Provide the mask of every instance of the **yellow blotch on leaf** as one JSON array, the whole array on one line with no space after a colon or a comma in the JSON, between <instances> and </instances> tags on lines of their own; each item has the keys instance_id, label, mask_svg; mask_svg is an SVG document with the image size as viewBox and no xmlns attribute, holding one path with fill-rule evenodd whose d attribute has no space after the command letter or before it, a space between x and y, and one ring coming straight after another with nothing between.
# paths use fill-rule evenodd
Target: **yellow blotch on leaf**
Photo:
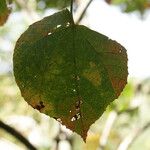
<instances>
[{"instance_id":1,"label":"yellow blotch on leaf","mask_svg":"<svg viewBox=\"0 0 150 150\"><path fill-rule=\"evenodd\" d=\"M87 68L83 74L83 76L91 82L93 82L91 83L95 86L99 86L101 83L101 79L100 74L95 63L94 62L90 62L89 65L90 67L88 69Z\"/></svg>"}]
</instances>

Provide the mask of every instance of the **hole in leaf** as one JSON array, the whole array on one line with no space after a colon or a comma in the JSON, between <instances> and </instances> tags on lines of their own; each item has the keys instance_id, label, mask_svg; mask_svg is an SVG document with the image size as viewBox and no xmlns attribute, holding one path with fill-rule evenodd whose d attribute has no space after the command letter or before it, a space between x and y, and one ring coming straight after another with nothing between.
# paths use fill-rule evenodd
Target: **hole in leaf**
<instances>
[{"instance_id":1,"label":"hole in leaf","mask_svg":"<svg viewBox=\"0 0 150 150\"><path fill-rule=\"evenodd\" d=\"M70 24L71 23L67 22L66 27L70 26Z\"/></svg>"},{"instance_id":2,"label":"hole in leaf","mask_svg":"<svg viewBox=\"0 0 150 150\"><path fill-rule=\"evenodd\" d=\"M61 25L57 25L57 28L61 27Z\"/></svg>"},{"instance_id":3,"label":"hole in leaf","mask_svg":"<svg viewBox=\"0 0 150 150\"><path fill-rule=\"evenodd\" d=\"M73 92L76 92L75 88L74 90L73 88Z\"/></svg>"},{"instance_id":4,"label":"hole in leaf","mask_svg":"<svg viewBox=\"0 0 150 150\"><path fill-rule=\"evenodd\" d=\"M56 120L61 123L62 123L62 120L59 118L56 119Z\"/></svg>"},{"instance_id":5,"label":"hole in leaf","mask_svg":"<svg viewBox=\"0 0 150 150\"><path fill-rule=\"evenodd\" d=\"M71 119L72 122L76 120L75 116L74 118L73 116Z\"/></svg>"},{"instance_id":6,"label":"hole in leaf","mask_svg":"<svg viewBox=\"0 0 150 150\"><path fill-rule=\"evenodd\" d=\"M78 113L74 115L71 119L72 122L80 119L81 116L80 113Z\"/></svg>"}]
</instances>

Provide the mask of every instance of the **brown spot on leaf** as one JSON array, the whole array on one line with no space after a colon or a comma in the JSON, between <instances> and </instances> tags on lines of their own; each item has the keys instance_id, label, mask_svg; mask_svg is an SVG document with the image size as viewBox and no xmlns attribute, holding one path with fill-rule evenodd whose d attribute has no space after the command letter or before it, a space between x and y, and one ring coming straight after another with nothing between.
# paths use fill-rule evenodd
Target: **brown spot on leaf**
<instances>
[{"instance_id":1,"label":"brown spot on leaf","mask_svg":"<svg viewBox=\"0 0 150 150\"><path fill-rule=\"evenodd\" d=\"M78 111L81 107L81 106L83 103L82 99L80 97L77 102L76 100L75 109Z\"/></svg>"},{"instance_id":2,"label":"brown spot on leaf","mask_svg":"<svg viewBox=\"0 0 150 150\"><path fill-rule=\"evenodd\" d=\"M40 104L42 108L41 107L40 112L47 114L51 112L52 113L54 109L53 110L54 106L51 104L53 103L47 102L48 101L43 98L41 100L43 100L43 105L41 102Z\"/></svg>"},{"instance_id":3,"label":"brown spot on leaf","mask_svg":"<svg viewBox=\"0 0 150 150\"><path fill-rule=\"evenodd\" d=\"M42 108L43 109L45 106L41 100L39 103L34 105L33 108L39 110L40 112Z\"/></svg>"}]
</instances>

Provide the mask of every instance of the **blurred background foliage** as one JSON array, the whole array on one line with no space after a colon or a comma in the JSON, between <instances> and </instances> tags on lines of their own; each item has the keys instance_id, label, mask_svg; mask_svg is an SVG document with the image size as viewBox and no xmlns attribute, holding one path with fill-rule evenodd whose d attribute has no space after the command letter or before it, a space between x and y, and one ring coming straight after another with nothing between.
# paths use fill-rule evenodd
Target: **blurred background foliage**
<instances>
[{"instance_id":1,"label":"blurred background foliage","mask_svg":"<svg viewBox=\"0 0 150 150\"><path fill-rule=\"evenodd\" d=\"M129 12L138 11L142 14L148 9L150 8L150 0L104 0L109 4L118 5L123 11L129 13ZM47 8L56 8L61 9L69 6L70 2L70 0L33 0L31 1L35 1L36 5L36 9L39 10L43 10ZM74 0L75 4L79 5L80 4L82 0ZM22 8L17 4L20 3L19 0L14 0L14 1L17 5L18 8ZM26 4L31 0L24 0ZM102 0L98 0L100 1Z\"/></svg>"},{"instance_id":2,"label":"blurred background foliage","mask_svg":"<svg viewBox=\"0 0 150 150\"><path fill-rule=\"evenodd\" d=\"M150 0L106 0L107 3L112 4L119 5L123 11L129 13L129 12L138 11L142 14L148 9L150 8Z\"/></svg>"},{"instance_id":3,"label":"blurred background foliage","mask_svg":"<svg viewBox=\"0 0 150 150\"><path fill-rule=\"evenodd\" d=\"M28 27L28 25L48 14L51 14L61 8L68 7L70 0L14 0L13 3L8 7L12 7L12 13L7 22L4 26L0 27L0 119L17 130L27 138L32 144L36 146L38 150L142 150L140 149L149 150L150 148L150 116L149 118L150 110L150 78L142 80L138 79L129 79L128 83L124 91L117 100L114 101L107 109L103 116L92 125L88 133L87 142L85 145L82 139L77 135L68 130L53 119L42 114L30 107L23 99L20 94L20 92L14 80L12 68L12 59L14 46L21 33ZM109 4L117 5L125 12L139 11L142 16L150 6L150 0L105 0ZM0 129L0 149L11 150L26 150L26 148L18 141L4 131ZM84 0L75 0L75 13L78 12L78 8Z\"/></svg>"}]
</instances>

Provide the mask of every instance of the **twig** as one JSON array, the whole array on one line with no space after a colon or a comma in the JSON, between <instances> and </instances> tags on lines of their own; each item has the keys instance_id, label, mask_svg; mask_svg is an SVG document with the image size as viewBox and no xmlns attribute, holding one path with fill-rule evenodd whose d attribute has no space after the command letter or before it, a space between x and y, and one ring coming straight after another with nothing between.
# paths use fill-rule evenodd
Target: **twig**
<instances>
[{"instance_id":1,"label":"twig","mask_svg":"<svg viewBox=\"0 0 150 150\"><path fill-rule=\"evenodd\" d=\"M150 128L150 123L149 121L146 125L139 129L134 130L131 134L130 134L122 141L118 147L118 149L116 150L128 150L129 148L134 142L143 132L149 128Z\"/></svg>"},{"instance_id":2,"label":"twig","mask_svg":"<svg viewBox=\"0 0 150 150\"><path fill-rule=\"evenodd\" d=\"M0 120L0 128L1 128L6 131L10 134L15 137L21 142L29 149L32 150L36 150L36 148L22 135L17 131L8 125L4 123Z\"/></svg>"},{"instance_id":3,"label":"twig","mask_svg":"<svg viewBox=\"0 0 150 150\"><path fill-rule=\"evenodd\" d=\"M99 148L96 150L104 150L108 140L108 138L110 134L111 130L118 115L116 111L114 111L110 112L110 113L107 120L103 131L99 142Z\"/></svg>"},{"instance_id":4,"label":"twig","mask_svg":"<svg viewBox=\"0 0 150 150\"><path fill-rule=\"evenodd\" d=\"M70 10L72 19L73 26L74 24L73 11L73 6L74 0L71 0L70 6Z\"/></svg>"},{"instance_id":5,"label":"twig","mask_svg":"<svg viewBox=\"0 0 150 150\"><path fill-rule=\"evenodd\" d=\"M71 15L72 13L72 19L73 17L73 1L75 0L71 0L70 9Z\"/></svg>"},{"instance_id":6,"label":"twig","mask_svg":"<svg viewBox=\"0 0 150 150\"><path fill-rule=\"evenodd\" d=\"M82 8L79 8L79 12L77 12L78 15L76 21L77 19L76 24L79 24L83 18L88 8L92 2L94 0L88 0L86 4L86 5L80 7ZM80 12L80 10L81 10L81 11Z\"/></svg>"}]
</instances>

